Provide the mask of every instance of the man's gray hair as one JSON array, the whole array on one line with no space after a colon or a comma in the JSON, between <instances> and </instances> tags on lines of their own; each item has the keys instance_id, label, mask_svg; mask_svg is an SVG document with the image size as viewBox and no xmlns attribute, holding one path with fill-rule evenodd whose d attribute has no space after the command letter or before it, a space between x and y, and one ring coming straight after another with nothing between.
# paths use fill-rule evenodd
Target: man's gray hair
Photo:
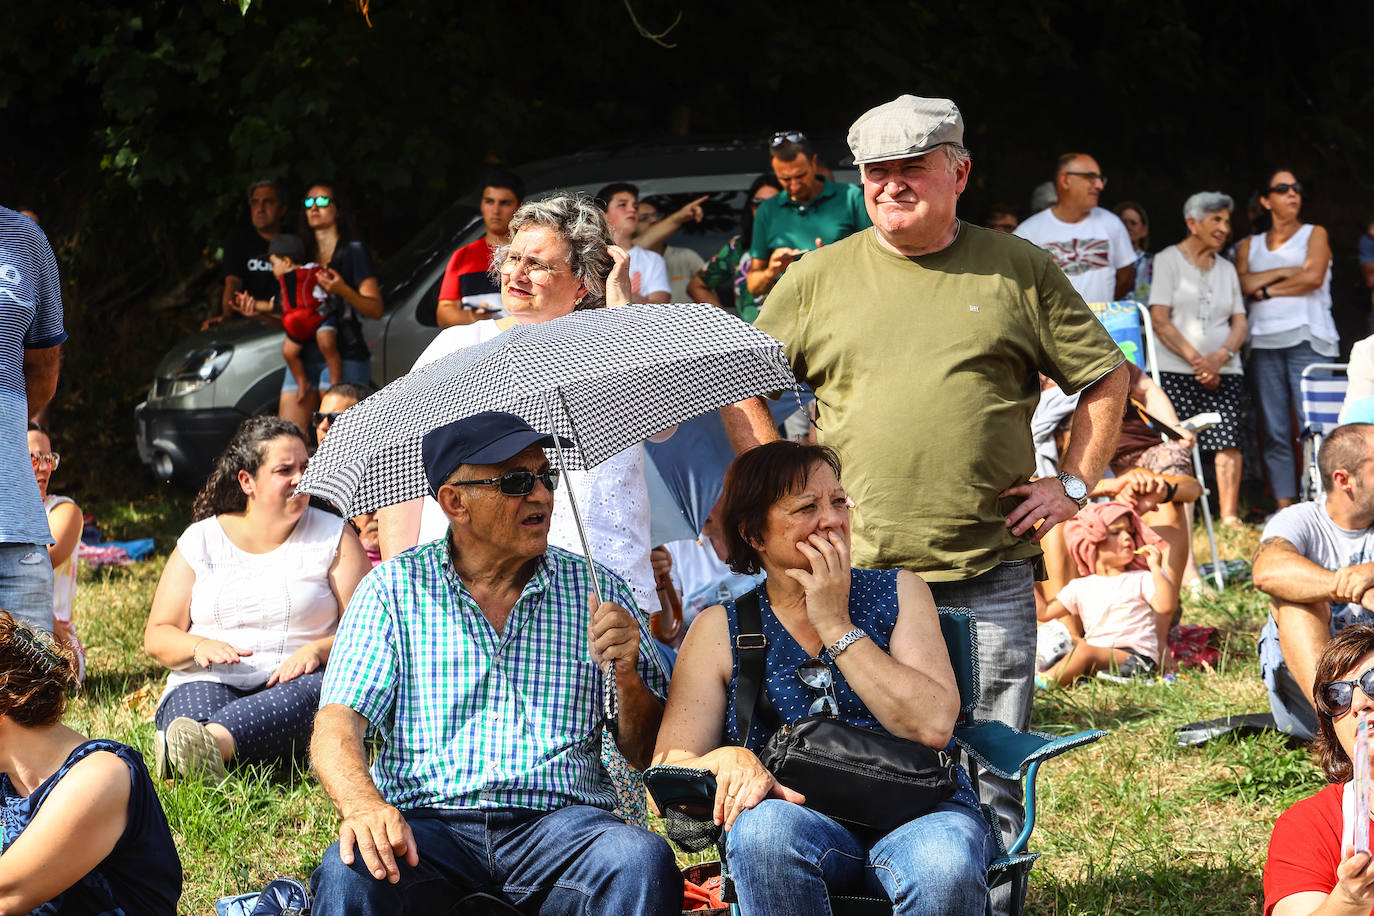
<instances>
[{"instance_id":1,"label":"man's gray hair","mask_svg":"<svg viewBox=\"0 0 1374 916\"><path fill-rule=\"evenodd\" d=\"M1183 212L1185 219L1204 220L1208 215L1224 210L1230 211L1234 210L1234 199L1227 194L1217 191L1203 191L1192 194L1185 202Z\"/></svg>"},{"instance_id":2,"label":"man's gray hair","mask_svg":"<svg viewBox=\"0 0 1374 916\"><path fill-rule=\"evenodd\" d=\"M967 166L971 160L971 155L969 150L961 144L951 142L942 144L946 158L949 172L956 172L960 166Z\"/></svg>"},{"instance_id":3,"label":"man's gray hair","mask_svg":"<svg viewBox=\"0 0 1374 916\"><path fill-rule=\"evenodd\" d=\"M247 197L250 202L254 191L261 187L270 187L276 192L279 203L286 203L286 197L285 189L281 182L275 178L265 177L254 181L249 184L247 190Z\"/></svg>"},{"instance_id":4,"label":"man's gray hair","mask_svg":"<svg viewBox=\"0 0 1374 916\"><path fill-rule=\"evenodd\" d=\"M581 310L605 306L606 280L614 263L608 249L612 242L609 227L603 212L594 201L583 195L559 195L523 204L512 217L509 227L511 239L526 226L543 226L554 230L568 245L570 270L588 292L574 309ZM493 256L491 276L500 285L499 265L504 261L509 245L497 249Z\"/></svg>"}]
</instances>

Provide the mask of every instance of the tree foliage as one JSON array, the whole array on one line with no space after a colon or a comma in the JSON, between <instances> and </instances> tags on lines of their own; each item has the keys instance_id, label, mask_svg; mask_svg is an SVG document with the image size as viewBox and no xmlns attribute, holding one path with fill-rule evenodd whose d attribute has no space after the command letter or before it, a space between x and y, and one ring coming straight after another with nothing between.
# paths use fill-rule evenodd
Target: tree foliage
<instances>
[{"instance_id":1,"label":"tree foliage","mask_svg":"<svg viewBox=\"0 0 1374 916\"><path fill-rule=\"evenodd\" d=\"M1022 205L1060 151L1082 148L1095 154L1112 177L1105 199L1137 198L1152 211L1157 245L1181 235L1180 205L1191 191L1216 187L1244 200L1268 162L1290 161L1312 188L1307 213L1331 227L1338 255L1352 247L1356 215L1374 200L1369 138L1374 134L1374 72L1368 50L1372 4L1313 5L1231 0L1202 5L1175 0L1032 0L1014 5L971 0L857 0L841 5L802 0L782 5L721 0L569 0L556 4L442 0L371 3L366 20L354 2L243 0L50 0L9 6L0 44L0 113L6 140L0 159L0 203L37 205L64 263L73 340L69 360L91 376L65 381L63 397L93 398L90 379L106 371L112 416L135 399L166 339L204 314L149 313L150 304L206 303L205 277L229 228L244 218L245 183L263 175L280 176L295 190L327 177L351 192L368 242L383 257L473 182L490 160L515 164L593 145L686 132L758 141L780 127L841 135L858 112L903 92L953 97L964 113L975 166L963 213L975 218L996 199ZM125 341L136 349L111 367L91 342ZM642 34L672 24L663 46Z\"/></svg>"}]
</instances>

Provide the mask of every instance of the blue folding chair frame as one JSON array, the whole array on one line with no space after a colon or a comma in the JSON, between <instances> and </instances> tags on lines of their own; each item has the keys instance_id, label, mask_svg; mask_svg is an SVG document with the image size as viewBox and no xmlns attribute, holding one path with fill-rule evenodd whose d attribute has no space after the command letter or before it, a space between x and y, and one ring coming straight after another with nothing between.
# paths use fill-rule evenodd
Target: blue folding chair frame
<instances>
[{"instance_id":1,"label":"blue folding chair frame","mask_svg":"<svg viewBox=\"0 0 1374 916\"><path fill-rule=\"evenodd\" d=\"M1324 490L1317 462L1317 456L1322 442L1339 424L1339 416L1348 388L1347 363L1315 363L1304 367L1300 380L1300 391L1302 404L1303 426L1300 436L1302 447L1302 472L1299 490L1301 501L1314 500L1322 496Z\"/></svg>"}]
</instances>

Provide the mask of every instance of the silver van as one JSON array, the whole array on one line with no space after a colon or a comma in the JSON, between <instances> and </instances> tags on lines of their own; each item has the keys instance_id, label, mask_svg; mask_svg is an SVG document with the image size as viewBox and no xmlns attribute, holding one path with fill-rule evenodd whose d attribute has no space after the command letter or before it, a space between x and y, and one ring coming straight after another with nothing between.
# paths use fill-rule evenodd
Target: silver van
<instances>
[{"instance_id":1,"label":"silver van","mask_svg":"<svg viewBox=\"0 0 1374 916\"><path fill-rule=\"evenodd\" d=\"M276 411L285 368L280 348L282 331L244 318L189 336L177 344L159 363L148 399L135 408L136 438L140 459L159 479L190 488L199 487L239 423L248 416ZM672 238L672 244L694 248L707 260L738 231L738 218L748 186L769 164L763 143L676 143L594 149L514 169L526 182L528 200L565 192L593 193L614 180L637 184L642 197L660 198L668 212L703 194L710 194L703 223L686 226ZM484 230L477 209L481 187L456 202L378 269L386 310L380 320L362 318L363 333L371 354L372 384L379 387L406 373L439 329L421 323L416 314L432 314L447 260L456 248L479 237ZM817 143L818 150L839 181L858 181L847 152L838 143Z\"/></svg>"}]
</instances>

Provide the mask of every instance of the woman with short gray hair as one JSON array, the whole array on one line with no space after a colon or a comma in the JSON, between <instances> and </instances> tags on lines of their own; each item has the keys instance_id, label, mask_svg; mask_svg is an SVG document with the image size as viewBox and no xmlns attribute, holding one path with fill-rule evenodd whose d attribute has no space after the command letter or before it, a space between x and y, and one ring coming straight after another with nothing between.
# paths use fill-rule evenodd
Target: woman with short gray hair
<instances>
[{"instance_id":1,"label":"woman with short gray hair","mask_svg":"<svg viewBox=\"0 0 1374 916\"><path fill-rule=\"evenodd\" d=\"M533 323L548 317L535 318L528 309L514 308L505 295L504 275L519 273L519 264L508 270L514 240L523 232L527 241L539 238L564 251L563 262L567 267L568 280L578 285L579 291L572 301L573 311L607 306L607 283L613 267L618 260L613 253L621 250L614 247L604 213L591 199L580 196L562 195L523 204L512 217L509 229L513 243L497 249L493 256L492 277L503 289L506 310L521 323ZM617 290L610 290L610 305L626 304L617 300ZM548 275L552 279L558 272L556 265L542 264L550 269ZM525 305L523 295L517 295L516 302ZM535 262L530 269L539 270L542 262ZM524 286L517 282L514 286L516 290L523 290Z\"/></svg>"},{"instance_id":2,"label":"woman with short gray hair","mask_svg":"<svg viewBox=\"0 0 1374 916\"><path fill-rule=\"evenodd\" d=\"M1233 199L1221 192L1199 192L1188 198L1182 210L1189 233L1181 242L1158 253L1154 260L1154 274L1149 299L1152 325L1156 338L1163 346L1158 353L1159 380L1180 418L1213 411L1221 415L1220 423L1198 434L1200 450L1213 453L1222 521L1229 525L1240 526L1239 508L1242 420L1248 407L1239 352L1249 333L1245 307L1236 268L1218 254L1229 238Z\"/></svg>"}]
</instances>

